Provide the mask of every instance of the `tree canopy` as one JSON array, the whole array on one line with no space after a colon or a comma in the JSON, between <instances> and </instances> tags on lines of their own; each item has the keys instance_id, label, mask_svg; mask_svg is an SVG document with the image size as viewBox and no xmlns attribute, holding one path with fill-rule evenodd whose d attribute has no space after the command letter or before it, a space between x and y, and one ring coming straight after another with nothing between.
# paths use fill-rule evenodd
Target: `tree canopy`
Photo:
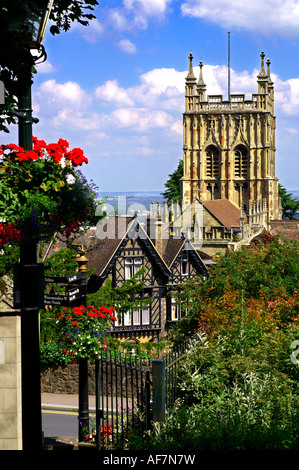
<instances>
[{"instance_id":1,"label":"tree canopy","mask_svg":"<svg viewBox=\"0 0 299 470\"><path fill-rule=\"evenodd\" d=\"M173 173L169 174L169 177L165 185L166 190L162 193L162 195L168 202L172 201L173 202L180 202L181 198L180 188L181 184L181 179L183 176L183 160L179 160L179 163L177 168Z\"/></svg>"},{"instance_id":2,"label":"tree canopy","mask_svg":"<svg viewBox=\"0 0 299 470\"><path fill-rule=\"evenodd\" d=\"M279 196L281 199L283 213L282 214L283 219L295 219L297 214L299 210L299 200L294 198L292 194L287 192L287 191L280 183L279 186Z\"/></svg>"}]
</instances>

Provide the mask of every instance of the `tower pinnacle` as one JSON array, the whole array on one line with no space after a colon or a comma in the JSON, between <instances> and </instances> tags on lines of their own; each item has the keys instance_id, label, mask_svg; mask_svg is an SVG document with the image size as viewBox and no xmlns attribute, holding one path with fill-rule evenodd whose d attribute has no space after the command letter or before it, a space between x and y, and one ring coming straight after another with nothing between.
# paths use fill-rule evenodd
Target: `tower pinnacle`
<instances>
[{"instance_id":1,"label":"tower pinnacle","mask_svg":"<svg viewBox=\"0 0 299 470\"><path fill-rule=\"evenodd\" d=\"M264 65L264 61L265 55L263 51L262 51L260 55L261 59L261 66L260 71L258 77L261 78L266 76L265 68Z\"/></svg>"},{"instance_id":2,"label":"tower pinnacle","mask_svg":"<svg viewBox=\"0 0 299 470\"><path fill-rule=\"evenodd\" d=\"M186 78L188 80L194 80L195 78L193 71L193 63L192 65L193 57L192 53L191 51L188 57L189 59L189 69L188 74Z\"/></svg>"}]
</instances>

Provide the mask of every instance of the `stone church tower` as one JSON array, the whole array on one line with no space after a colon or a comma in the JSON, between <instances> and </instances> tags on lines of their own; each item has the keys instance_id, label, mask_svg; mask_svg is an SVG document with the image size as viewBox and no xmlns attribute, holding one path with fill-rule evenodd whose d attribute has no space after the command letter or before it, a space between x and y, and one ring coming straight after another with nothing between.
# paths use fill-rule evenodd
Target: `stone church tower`
<instances>
[{"instance_id":1,"label":"stone church tower","mask_svg":"<svg viewBox=\"0 0 299 470\"><path fill-rule=\"evenodd\" d=\"M227 199L246 213L250 212L252 204L261 204L267 208L267 224L272 220L281 218L278 190L278 179L275 175L275 127L274 104L274 87L270 75L270 60L266 62L267 70L265 70L264 53L261 53L261 67L257 78L258 92L252 95L252 99L246 100L244 94L231 94L227 100L223 100L222 95L206 96L206 87L203 77L203 63L199 63L200 71L198 81L194 74L192 62L193 56L189 56L189 69L185 85L185 111L183 115L183 149L184 173L181 183L182 204L186 205L191 204L196 198L202 201L206 201L218 199Z\"/></svg>"}]
</instances>

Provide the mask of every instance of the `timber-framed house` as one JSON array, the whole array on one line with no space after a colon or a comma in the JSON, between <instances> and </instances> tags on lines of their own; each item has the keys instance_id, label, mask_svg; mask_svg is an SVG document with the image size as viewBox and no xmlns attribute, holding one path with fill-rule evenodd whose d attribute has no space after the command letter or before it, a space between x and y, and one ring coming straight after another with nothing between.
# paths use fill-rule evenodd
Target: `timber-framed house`
<instances>
[{"instance_id":1,"label":"timber-framed house","mask_svg":"<svg viewBox=\"0 0 299 470\"><path fill-rule=\"evenodd\" d=\"M198 276L207 277L207 269L204 262L192 245L184 238L175 239L171 238L162 239L157 236L149 237L147 226L136 217L110 217L102 227L95 228L94 233L90 230L85 237L93 237L94 241L93 248L88 250L88 269L93 269L93 273L89 280L88 287L90 291L97 291L109 276L113 287L120 286L137 272L144 265L143 281L144 285L142 299L151 298L151 304L134 312L128 312L121 315L114 327L112 334L125 340L146 341L155 340L164 335L174 322L180 320L182 313L172 300L168 292L172 286L181 284L187 279Z\"/></svg>"}]
</instances>

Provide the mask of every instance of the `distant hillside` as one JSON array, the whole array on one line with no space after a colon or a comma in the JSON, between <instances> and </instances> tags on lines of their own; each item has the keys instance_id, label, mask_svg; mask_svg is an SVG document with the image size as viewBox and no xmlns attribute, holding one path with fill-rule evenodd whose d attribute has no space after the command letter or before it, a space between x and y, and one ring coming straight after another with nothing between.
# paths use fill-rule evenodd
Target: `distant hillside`
<instances>
[{"instance_id":1,"label":"distant hillside","mask_svg":"<svg viewBox=\"0 0 299 470\"><path fill-rule=\"evenodd\" d=\"M118 213L129 213L130 209L134 210L134 205L136 205L136 210L138 204L144 207L146 211L149 211L151 202L157 203L158 202L163 203L164 199L161 193L163 190L160 191L139 191L117 192L111 192L107 193L101 192L99 194L100 198L107 196L106 203L107 205L111 205ZM287 191L293 195L291 196L299 200L299 190ZM124 205L125 203L125 210L122 210Z\"/></svg>"},{"instance_id":2,"label":"distant hillside","mask_svg":"<svg viewBox=\"0 0 299 470\"><path fill-rule=\"evenodd\" d=\"M122 212L129 213L130 209L134 210L134 206L140 205L144 207L146 211L149 211L151 202L158 203L158 202L163 203L164 199L160 191L132 191L130 192L110 192L108 193L100 192L99 195L102 198L108 196L106 199L106 204L111 206L118 212L124 213ZM122 210L125 203L125 211Z\"/></svg>"}]
</instances>

